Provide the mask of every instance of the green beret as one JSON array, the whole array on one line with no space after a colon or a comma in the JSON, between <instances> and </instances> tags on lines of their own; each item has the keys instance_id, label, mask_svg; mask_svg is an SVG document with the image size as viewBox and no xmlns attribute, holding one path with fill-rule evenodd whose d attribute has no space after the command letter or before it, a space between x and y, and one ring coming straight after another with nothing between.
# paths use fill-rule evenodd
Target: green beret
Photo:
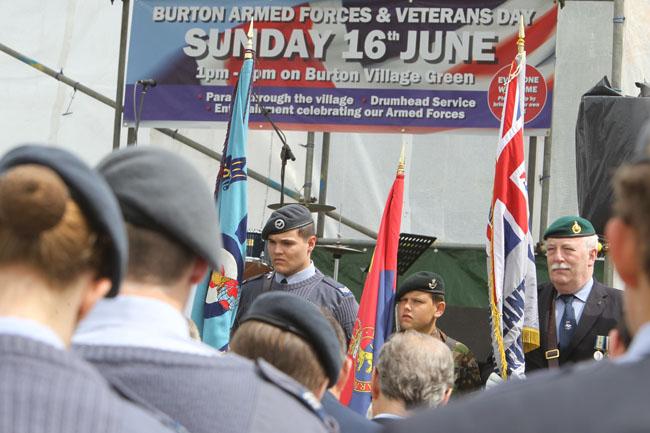
<instances>
[{"instance_id":1,"label":"green beret","mask_svg":"<svg viewBox=\"0 0 650 433\"><path fill-rule=\"evenodd\" d=\"M555 238L584 237L595 235L596 233L592 223L586 219L578 216L565 216L556 220L548 227L544 233L543 238L546 239L550 237Z\"/></svg>"},{"instance_id":2,"label":"green beret","mask_svg":"<svg viewBox=\"0 0 650 433\"><path fill-rule=\"evenodd\" d=\"M396 300L400 300L406 293L413 291L420 291L443 296L445 295L445 283L441 276L432 272L420 271L408 277L400 286L396 294Z\"/></svg>"}]
</instances>

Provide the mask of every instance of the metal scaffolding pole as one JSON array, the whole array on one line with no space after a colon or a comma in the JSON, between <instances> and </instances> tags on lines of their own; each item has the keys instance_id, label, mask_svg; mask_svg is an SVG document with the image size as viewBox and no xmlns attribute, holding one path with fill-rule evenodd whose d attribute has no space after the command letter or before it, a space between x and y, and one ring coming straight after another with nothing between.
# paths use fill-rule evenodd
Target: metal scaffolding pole
<instances>
[{"instance_id":1,"label":"metal scaffolding pole","mask_svg":"<svg viewBox=\"0 0 650 433\"><path fill-rule=\"evenodd\" d=\"M115 110L113 136L113 149L118 149L120 146L121 126L123 109L122 105L124 86L124 76L126 53L126 48L128 36L128 25L130 6L130 0L122 0L122 10L121 25L120 42L118 66L116 98Z\"/></svg>"},{"instance_id":2,"label":"metal scaffolding pole","mask_svg":"<svg viewBox=\"0 0 650 433\"><path fill-rule=\"evenodd\" d=\"M317 222L317 234L318 238L322 238L324 234L324 226L325 216L327 216L373 239L377 239L378 235L377 233L349 219L334 211L327 212L319 212ZM318 204L326 204L327 196L327 185L329 166L330 136L330 132L324 132L322 142L321 167Z\"/></svg>"},{"instance_id":3,"label":"metal scaffolding pole","mask_svg":"<svg viewBox=\"0 0 650 433\"><path fill-rule=\"evenodd\" d=\"M84 85L69 78L61 72L56 71L16 51L1 43L0 44L0 51L1 51L15 58L41 72L54 78L59 81L64 83L85 94L107 105L112 108L116 107L116 102Z\"/></svg>"},{"instance_id":4,"label":"metal scaffolding pole","mask_svg":"<svg viewBox=\"0 0 650 433\"><path fill-rule=\"evenodd\" d=\"M209 157L218 161L221 161L222 155L219 153L195 141L190 138L178 133L177 131L165 128L155 128L156 131L184 144L201 153ZM271 179L252 169L248 168L248 176L251 178L276 190L281 192L281 187L279 183ZM285 194L295 200L299 201L301 200L301 196L299 192L291 190L285 187L284 192Z\"/></svg>"},{"instance_id":5,"label":"metal scaffolding pole","mask_svg":"<svg viewBox=\"0 0 650 433\"><path fill-rule=\"evenodd\" d=\"M327 181L329 165L330 137L330 132L324 132L322 139L321 166L320 176L319 193L318 204L326 204L327 188ZM319 211L317 219L317 234L318 238L322 238L324 235L324 230L325 214Z\"/></svg>"},{"instance_id":6,"label":"metal scaffolding pole","mask_svg":"<svg viewBox=\"0 0 650 433\"><path fill-rule=\"evenodd\" d=\"M69 78L61 72L58 72L0 43L0 51L9 55L43 73L50 76L59 81L72 87L96 100L115 109L117 105L115 101L102 94L95 91L84 85ZM223 155L175 131L164 128L155 128L155 130L171 138L184 144L205 155L220 162ZM363 234L374 238L378 237L376 233L332 211L327 213L326 215L338 221ZM251 169L248 169L248 176L278 191L282 190L280 184L265 176ZM302 198L299 192L284 187L284 191L286 195L297 201L301 201ZM327 152L329 155L329 133L324 133L324 146L325 144L325 134L327 134ZM326 191L326 181L323 186L323 173L321 169L321 192L324 185ZM319 228L321 226L320 219L323 218L319 213ZM323 203L325 203L325 194L321 198ZM325 170L325 181L327 177Z\"/></svg>"},{"instance_id":7,"label":"metal scaffolding pole","mask_svg":"<svg viewBox=\"0 0 650 433\"><path fill-rule=\"evenodd\" d=\"M311 203L312 185L313 168L314 150L314 132L307 132L306 155L305 170L304 193L304 201L307 203Z\"/></svg>"},{"instance_id":8,"label":"metal scaffolding pole","mask_svg":"<svg viewBox=\"0 0 650 433\"><path fill-rule=\"evenodd\" d=\"M612 79L611 84L614 89L621 91L622 87L623 46L625 13L624 15L624 0L614 0L613 23L612 69ZM603 283L608 286L612 287L615 285L614 266L610 255L605 255L603 274Z\"/></svg>"},{"instance_id":9,"label":"metal scaffolding pole","mask_svg":"<svg viewBox=\"0 0 650 433\"><path fill-rule=\"evenodd\" d=\"M346 238L323 238L318 240L318 245L332 245L341 244L356 248L373 248L376 244L376 240L369 240ZM451 244L437 241L430 245L429 249L437 250L438 249L450 250L461 249L468 249L485 251L487 245L483 244L469 244L455 243Z\"/></svg>"},{"instance_id":10,"label":"metal scaffolding pole","mask_svg":"<svg viewBox=\"0 0 650 433\"><path fill-rule=\"evenodd\" d=\"M623 47L624 25L625 18L624 13L624 0L614 0L613 25L612 70L612 87L620 91L622 88L622 76L623 54Z\"/></svg>"},{"instance_id":11,"label":"metal scaffolding pole","mask_svg":"<svg viewBox=\"0 0 650 433\"><path fill-rule=\"evenodd\" d=\"M84 85L69 78L65 75L35 61L0 43L0 51L4 52L41 72L54 78L59 81L72 87L96 100L105 104L114 109L117 104L113 100L95 91ZM155 130L178 141L215 160L221 161L221 154L175 131L165 128L155 128ZM249 169L248 176L279 191L280 191L280 184L253 170ZM285 188L285 194L296 200L300 200L301 196L298 192Z\"/></svg>"},{"instance_id":12,"label":"metal scaffolding pole","mask_svg":"<svg viewBox=\"0 0 650 433\"><path fill-rule=\"evenodd\" d=\"M530 229L532 230L533 222L533 216L534 204L536 185L536 168L537 146L537 136L530 136L529 139L528 166L528 174L527 185L528 191L529 211L530 219L529 223L531 227Z\"/></svg>"},{"instance_id":13,"label":"metal scaffolding pole","mask_svg":"<svg viewBox=\"0 0 650 433\"><path fill-rule=\"evenodd\" d=\"M541 187L541 201L539 235L540 242L543 238L543 234L548 224L548 209L550 188L551 158L551 152L552 140L550 135L544 137L544 152L542 174L539 179Z\"/></svg>"},{"instance_id":14,"label":"metal scaffolding pole","mask_svg":"<svg viewBox=\"0 0 650 433\"><path fill-rule=\"evenodd\" d=\"M335 220L335 221L339 221L343 224L373 239L377 239L378 235L377 233L345 217L334 211L328 211L325 215Z\"/></svg>"}]
</instances>

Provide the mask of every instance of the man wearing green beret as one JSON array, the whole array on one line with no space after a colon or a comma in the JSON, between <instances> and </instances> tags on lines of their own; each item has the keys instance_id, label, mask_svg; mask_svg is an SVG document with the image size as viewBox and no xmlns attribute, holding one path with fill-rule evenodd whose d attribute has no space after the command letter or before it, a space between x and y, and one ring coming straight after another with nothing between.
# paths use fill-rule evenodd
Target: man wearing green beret
<instances>
[{"instance_id":1,"label":"man wearing green beret","mask_svg":"<svg viewBox=\"0 0 650 433\"><path fill-rule=\"evenodd\" d=\"M607 336L610 330L616 326L622 315L622 296L621 291L605 286L594 279L594 265L598 251L598 238L591 222L578 216L566 216L558 219L549 226L543 235L546 243L548 269L550 282L542 284L538 287L538 304L541 347L526 354L526 371L556 367L564 364L587 360L601 359L607 352Z\"/></svg>"}]
</instances>

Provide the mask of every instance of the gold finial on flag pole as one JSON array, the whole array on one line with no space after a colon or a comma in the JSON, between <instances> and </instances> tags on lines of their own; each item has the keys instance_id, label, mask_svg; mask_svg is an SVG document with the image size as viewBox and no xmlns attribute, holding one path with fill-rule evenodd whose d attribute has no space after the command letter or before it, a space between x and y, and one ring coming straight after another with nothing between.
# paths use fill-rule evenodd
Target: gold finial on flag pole
<instances>
[{"instance_id":1,"label":"gold finial on flag pole","mask_svg":"<svg viewBox=\"0 0 650 433\"><path fill-rule=\"evenodd\" d=\"M253 20L251 20L248 32L247 34L248 38L245 55L244 58L247 59L252 59L253 57L253 41L254 35L253 24Z\"/></svg>"},{"instance_id":2,"label":"gold finial on flag pole","mask_svg":"<svg viewBox=\"0 0 650 433\"><path fill-rule=\"evenodd\" d=\"M397 171L397 174L404 174L405 164L405 146L403 142L402 144L400 158Z\"/></svg>"},{"instance_id":3,"label":"gold finial on flag pole","mask_svg":"<svg viewBox=\"0 0 650 433\"><path fill-rule=\"evenodd\" d=\"M520 15L519 24L519 30L518 37L517 41L518 53L521 54L525 51L525 33L524 20L523 16Z\"/></svg>"}]
</instances>

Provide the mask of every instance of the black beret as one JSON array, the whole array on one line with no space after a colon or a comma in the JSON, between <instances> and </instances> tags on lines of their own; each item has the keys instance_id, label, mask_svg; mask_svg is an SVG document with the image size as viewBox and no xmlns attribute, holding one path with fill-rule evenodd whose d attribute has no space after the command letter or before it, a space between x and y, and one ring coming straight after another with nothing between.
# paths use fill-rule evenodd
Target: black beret
<instances>
[{"instance_id":1,"label":"black beret","mask_svg":"<svg viewBox=\"0 0 650 433\"><path fill-rule=\"evenodd\" d=\"M262 238L267 239L269 235L281 233L306 226L314 223L310 212L308 208L299 204L288 204L273 212L267 221L262 231Z\"/></svg>"},{"instance_id":2,"label":"black beret","mask_svg":"<svg viewBox=\"0 0 650 433\"><path fill-rule=\"evenodd\" d=\"M407 293L413 291L422 291L443 296L445 295L445 283L441 276L432 272L420 271L408 277L400 286L396 294L396 300L398 300Z\"/></svg>"},{"instance_id":3,"label":"black beret","mask_svg":"<svg viewBox=\"0 0 650 433\"><path fill-rule=\"evenodd\" d=\"M125 219L129 223L163 233L207 261L213 269L220 269L221 235L213 195L199 173L191 164L172 152L150 146L127 147L113 152L100 162L97 169L102 174L117 197Z\"/></svg>"},{"instance_id":4,"label":"black beret","mask_svg":"<svg viewBox=\"0 0 650 433\"><path fill-rule=\"evenodd\" d=\"M260 295L253 303L242 319L242 323L249 320L257 320L274 326L297 335L304 339L315 351L324 370L328 376L330 388L337 382L342 364L339 341L333 328L320 311L318 307L305 299L296 295L280 291L274 291Z\"/></svg>"},{"instance_id":5,"label":"black beret","mask_svg":"<svg viewBox=\"0 0 650 433\"><path fill-rule=\"evenodd\" d=\"M108 269L111 275L105 275L112 279L112 286L106 297L113 297L117 295L127 265L128 250L126 232L119 206L113 194L103 178L77 157L68 151L58 148L39 145L25 145L16 148L7 153L0 161L0 174L13 167L28 164L42 165L51 169L58 174L68 187L72 197L82 210L92 226L97 230L105 234L110 241L109 265Z\"/></svg>"}]
</instances>

